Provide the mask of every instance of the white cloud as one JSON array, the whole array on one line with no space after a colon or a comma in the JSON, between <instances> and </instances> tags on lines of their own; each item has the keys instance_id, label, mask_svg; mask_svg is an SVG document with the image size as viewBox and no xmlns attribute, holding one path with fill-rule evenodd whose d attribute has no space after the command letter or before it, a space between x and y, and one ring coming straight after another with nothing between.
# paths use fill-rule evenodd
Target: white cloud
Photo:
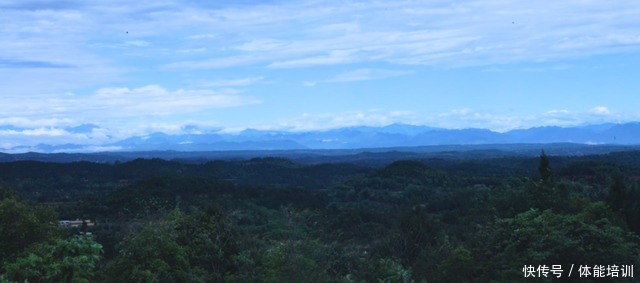
<instances>
[{"instance_id":1,"label":"white cloud","mask_svg":"<svg viewBox=\"0 0 640 283\"><path fill-rule=\"evenodd\" d=\"M198 83L199 86L204 87L235 87L246 86L258 83L264 81L264 77L247 77L245 78L233 79L215 80L203 82Z\"/></svg>"},{"instance_id":2,"label":"white cloud","mask_svg":"<svg viewBox=\"0 0 640 283\"><path fill-rule=\"evenodd\" d=\"M607 107L603 106L599 106L592 108L589 112L592 114L596 115L600 115L604 116L611 115L612 113Z\"/></svg>"},{"instance_id":3,"label":"white cloud","mask_svg":"<svg viewBox=\"0 0 640 283\"><path fill-rule=\"evenodd\" d=\"M315 56L297 59L278 61L269 64L269 67L276 68L288 68L303 67L323 65L332 65L350 63L358 61L357 56L357 50L332 50L326 54L322 54Z\"/></svg>"},{"instance_id":4,"label":"white cloud","mask_svg":"<svg viewBox=\"0 0 640 283\"><path fill-rule=\"evenodd\" d=\"M32 119L25 117L14 116L12 117L8 117L0 118L0 126L4 125L7 126L12 126L20 128L28 128L51 127L60 127L69 126L77 124L77 121L69 118L52 118L36 119Z\"/></svg>"},{"instance_id":5,"label":"white cloud","mask_svg":"<svg viewBox=\"0 0 640 283\"><path fill-rule=\"evenodd\" d=\"M638 114L628 113L616 116L613 120L605 120L593 116L590 110L578 112L574 112L567 110L550 110L537 115L525 115L498 113L486 111L479 111L466 107L438 113L428 113L413 111L396 111L374 110L350 111L336 113L306 114L283 121L270 124L260 124L251 128L278 130L302 131L313 130L323 130L344 127L367 125L368 126L383 126L395 123L402 123L452 129L476 128L483 129L488 129L499 132L505 132L510 130L544 126L560 126L567 127L612 122L622 123L637 120Z\"/></svg>"},{"instance_id":6,"label":"white cloud","mask_svg":"<svg viewBox=\"0 0 640 283\"><path fill-rule=\"evenodd\" d=\"M361 81L382 79L387 78L401 76L413 73L409 71L396 70L378 69L358 69L351 71L341 73L332 78L325 80L325 82L348 82Z\"/></svg>"},{"instance_id":7,"label":"white cloud","mask_svg":"<svg viewBox=\"0 0 640 283\"><path fill-rule=\"evenodd\" d=\"M125 47L126 46L143 47L150 46L151 44L150 42L141 40L132 40L124 42Z\"/></svg>"},{"instance_id":8,"label":"white cloud","mask_svg":"<svg viewBox=\"0 0 640 283\"><path fill-rule=\"evenodd\" d=\"M58 145L73 144L97 146L103 144L113 141L113 138L104 133L104 129L99 130L86 133L72 133L64 129L57 127L37 127L37 128L14 130L0 130L0 138L2 142L0 149L6 152L16 148L23 148L17 151L29 151L34 150L36 146L41 144L54 145Z\"/></svg>"},{"instance_id":9,"label":"white cloud","mask_svg":"<svg viewBox=\"0 0 640 283\"><path fill-rule=\"evenodd\" d=\"M317 85L319 83L316 81L304 81L302 84L303 86L308 87L313 87Z\"/></svg>"},{"instance_id":10,"label":"white cloud","mask_svg":"<svg viewBox=\"0 0 640 283\"><path fill-rule=\"evenodd\" d=\"M64 59L62 63L73 65L91 58L95 61L107 55L99 47L122 41L131 46L149 47L152 37L157 50L201 50L206 47L192 47L194 39L214 43L195 58L186 59L174 56L159 58L160 64L172 68L221 68L254 64L283 68L367 62L389 62L399 64L421 64L455 66L470 64L488 65L513 62L570 58L638 49L640 37L637 30L640 7L634 0L609 2L576 0L549 2L476 1L456 3L408 1L355 2L315 1L283 2L276 5L209 6L170 0L156 3L102 2L84 3L68 9L3 9L0 14L4 24L0 28L0 53L10 59L35 60L47 62Z\"/></svg>"},{"instance_id":11,"label":"white cloud","mask_svg":"<svg viewBox=\"0 0 640 283\"><path fill-rule=\"evenodd\" d=\"M18 131L14 130L0 130L0 136L55 136L61 136L69 134L69 133L62 129L56 128L38 128L34 129L31 129Z\"/></svg>"},{"instance_id":12,"label":"white cloud","mask_svg":"<svg viewBox=\"0 0 640 283\"><path fill-rule=\"evenodd\" d=\"M241 12L235 9L224 9L213 11L198 11L185 9L177 14L188 14L192 24L198 23L213 28L218 39L230 29L237 32L225 46L238 52L227 57L247 56L261 59L249 62L279 68L286 68L366 62L390 62L398 64L421 64L455 66L472 64L487 65L526 61L549 60L615 52L626 49L637 49L640 37L637 32L639 5L626 1L605 4L595 1L521 2L480 1L451 4L408 1L358 3L354 2L310 1L281 4L277 6L263 5L246 8ZM174 63L184 67L205 67L201 65Z\"/></svg>"},{"instance_id":13,"label":"white cloud","mask_svg":"<svg viewBox=\"0 0 640 283\"><path fill-rule=\"evenodd\" d=\"M101 146L93 145L91 146L86 146L78 148L67 148L57 149L52 152L56 153L84 153L99 152L118 151L124 149L120 146Z\"/></svg>"},{"instance_id":14,"label":"white cloud","mask_svg":"<svg viewBox=\"0 0 640 283\"><path fill-rule=\"evenodd\" d=\"M0 72L0 82L14 92L40 93L44 85L53 90L71 90L121 81L126 73L137 69L152 73L157 71L156 66L164 66L163 70L213 69L255 65L276 68L295 68L360 63L422 64L447 66L486 65L572 58L640 49L640 35L636 27L640 24L640 5L634 1L601 2L576 0L547 2L476 1L459 3L407 1L336 2L332 1L299 1L257 5L227 6L223 4L210 6L174 0L133 4L123 1L95 1L78 5L69 4L66 9L50 9L44 4L30 4L32 8L26 10L21 2L10 0L0 12L0 48L1 60L48 63L52 66L73 66L74 70L29 71L13 76L8 72ZM115 47L145 47L145 52L123 54ZM153 58L153 64L122 58L122 54L135 58ZM30 84L20 77L38 81Z\"/></svg>"},{"instance_id":15,"label":"white cloud","mask_svg":"<svg viewBox=\"0 0 640 283\"><path fill-rule=\"evenodd\" d=\"M188 39L195 40L212 39L218 38L218 36L214 34L194 34L196 35L192 35L185 37Z\"/></svg>"},{"instance_id":16,"label":"white cloud","mask_svg":"<svg viewBox=\"0 0 640 283\"><path fill-rule=\"evenodd\" d=\"M76 108L92 111L97 115L101 114L108 117L115 117L179 115L183 115L218 108L235 107L259 102L258 100L238 95L235 90L230 89L218 91L210 90L190 90L180 89L172 91L156 85L150 85L138 88L104 88L99 90L94 94L87 97L63 101L63 105L75 104Z\"/></svg>"},{"instance_id":17,"label":"white cloud","mask_svg":"<svg viewBox=\"0 0 640 283\"><path fill-rule=\"evenodd\" d=\"M305 113L299 116L293 118L278 122L266 124L251 125L249 128L265 130L309 131L312 130L325 130L343 127L358 126L382 126L402 121L409 123L414 114L408 111L392 111L369 110L365 111L350 111L338 113L331 113L313 114Z\"/></svg>"},{"instance_id":18,"label":"white cloud","mask_svg":"<svg viewBox=\"0 0 640 283\"><path fill-rule=\"evenodd\" d=\"M109 128L126 128L136 124L146 124L163 120L186 120L198 115L203 115L216 109L235 107L252 104L261 103L257 99L240 95L237 90L231 89L216 90L186 89L169 90L156 85L149 85L144 87L134 88L102 88L91 94L85 95L47 95L33 96L26 98L18 96L0 98L4 106L3 113L7 117L0 117L0 125L11 125L30 128L39 127L55 127L68 126L84 123L92 123L105 126Z\"/></svg>"},{"instance_id":19,"label":"white cloud","mask_svg":"<svg viewBox=\"0 0 640 283\"><path fill-rule=\"evenodd\" d=\"M254 64L258 62L263 62L265 59L258 56L232 56L230 57L221 57L203 60L183 61L167 64L162 67L165 69L171 70L174 69L213 69L234 67L243 66Z\"/></svg>"},{"instance_id":20,"label":"white cloud","mask_svg":"<svg viewBox=\"0 0 640 283\"><path fill-rule=\"evenodd\" d=\"M37 65L21 65L19 69L10 67L0 68L0 83L5 94L29 94L60 91L91 86L102 83L117 80L124 70L112 61L93 51L87 43L87 38L94 34L99 37L102 33L96 26L95 20L101 18L92 16L86 11L79 9L60 9L56 10L40 9L15 9L5 8L0 10L0 17L3 23L0 28L0 60L8 60L16 62L41 62L55 66L66 66L66 68L50 68L44 69Z\"/></svg>"},{"instance_id":21,"label":"white cloud","mask_svg":"<svg viewBox=\"0 0 640 283\"><path fill-rule=\"evenodd\" d=\"M570 111L564 109L558 110L555 109L544 112L542 115L544 117L553 117L562 116L566 115L570 113Z\"/></svg>"},{"instance_id":22,"label":"white cloud","mask_svg":"<svg viewBox=\"0 0 640 283\"><path fill-rule=\"evenodd\" d=\"M258 40L253 40L244 43L234 48L241 51L248 51L252 52L257 51L259 52L270 51L281 49L285 46L286 42L270 39L262 39Z\"/></svg>"},{"instance_id":23,"label":"white cloud","mask_svg":"<svg viewBox=\"0 0 640 283\"><path fill-rule=\"evenodd\" d=\"M187 53L204 52L208 50L205 48L190 48L188 49L181 49L177 50L177 52L182 53Z\"/></svg>"},{"instance_id":24,"label":"white cloud","mask_svg":"<svg viewBox=\"0 0 640 283\"><path fill-rule=\"evenodd\" d=\"M354 82L361 81L376 80L395 77L407 75L414 73L412 71L400 70L379 69L367 68L357 69L340 73L330 78L318 81L305 81L301 84L306 87L313 87L320 83L337 83Z\"/></svg>"},{"instance_id":25,"label":"white cloud","mask_svg":"<svg viewBox=\"0 0 640 283\"><path fill-rule=\"evenodd\" d=\"M440 114L439 116L444 117L453 115L460 116L469 116L470 114L475 116L479 114L475 112L470 108L462 108L460 109L454 109L447 113Z\"/></svg>"},{"instance_id":26,"label":"white cloud","mask_svg":"<svg viewBox=\"0 0 640 283\"><path fill-rule=\"evenodd\" d=\"M453 109L447 112L437 113L424 116L422 122L424 124L436 127L454 129L473 128L488 129L500 132L503 132L517 127L527 122L530 117L522 116L516 116L477 111L467 107L457 109Z\"/></svg>"},{"instance_id":27,"label":"white cloud","mask_svg":"<svg viewBox=\"0 0 640 283\"><path fill-rule=\"evenodd\" d=\"M384 110L372 110L350 111L336 113L304 114L287 120L269 124L254 125L249 128L269 130L278 130L299 131L324 130L355 126L384 126L396 123L419 125L452 129L475 128L489 129L502 132L521 127L526 124L531 125L536 123L536 117L500 115L475 111L469 108L462 108L440 113L426 113L403 110L388 111Z\"/></svg>"}]
</instances>

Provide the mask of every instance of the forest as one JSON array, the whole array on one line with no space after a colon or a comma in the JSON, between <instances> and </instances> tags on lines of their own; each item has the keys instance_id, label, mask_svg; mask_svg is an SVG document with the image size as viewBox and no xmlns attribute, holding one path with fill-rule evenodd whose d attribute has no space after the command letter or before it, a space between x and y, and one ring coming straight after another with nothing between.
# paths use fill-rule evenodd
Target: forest
<instances>
[{"instance_id":1,"label":"forest","mask_svg":"<svg viewBox=\"0 0 640 283\"><path fill-rule=\"evenodd\" d=\"M638 282L632 268L640 265L640 150L583 156L546 155L542 150L538 156L480 154L472 158L460 158L456 155L397 160L392 153L367 161L360 158L336 157L340 162L306 163L279 157L265 157L231 160L191 160L137 159L129 161L57 163L25 160L0 163L0 282L408 282ZM82 225L64 227L59 221L81 219Z\"/></svg>"}]
</instances>

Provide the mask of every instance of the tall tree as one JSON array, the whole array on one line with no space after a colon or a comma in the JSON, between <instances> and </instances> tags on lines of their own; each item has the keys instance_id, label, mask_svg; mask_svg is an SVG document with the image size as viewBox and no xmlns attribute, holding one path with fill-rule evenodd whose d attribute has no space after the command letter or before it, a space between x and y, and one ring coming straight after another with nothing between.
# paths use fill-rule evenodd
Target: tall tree
<instances>
[{"instance_id":1,"label":"tall tree","mask_svg":"<svg viewBox=\"0 0 640 283\"><path fill-rule=\"evenodd\" d=\"M613 173L613 182L609 188L609 196L608 201L613 211L620 211L623 207L625 199L625 193L626 189L624 181L624 176L620 171Z\"/></svg>"},{"instance_id":2,"label":"tall tree","mask_svg":"<svg viewBox=\"0 0 640 283\"><path fill-rule=\"evenodd\" d=\"M550 167L550 164L549 159L545 153L543 149L540 156L539 168L538 166L538 168L540 176L540 180L542 181L543 185L550 186L554 183L553 177L553 173Z\"/></svg>"}]
</instances>

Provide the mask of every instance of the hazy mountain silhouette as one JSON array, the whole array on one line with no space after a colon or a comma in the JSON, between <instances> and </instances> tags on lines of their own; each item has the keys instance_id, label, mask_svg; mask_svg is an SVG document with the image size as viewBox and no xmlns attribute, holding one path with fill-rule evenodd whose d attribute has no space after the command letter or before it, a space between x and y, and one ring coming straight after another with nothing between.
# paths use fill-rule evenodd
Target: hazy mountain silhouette
<instances>
[{"instance_id":1,"label":"hazy mountain silhouette","mask_svg":"<svg viewBox=\"0 0 640 283\"><path fill-rule=\"evenodd\" d=\"M640 144L640 123L628 123L624 124L607 124L573 127L560 127L554 126L512 130L502 133L484 129L446 129L400 124L394 124L383 127L350 127L321 131L296 132L276 131L265 131L249 129L236 134L219 133L194 135L170 135L158 133L143 137L134 137L112 144L121 147L125 150L234 150L309 149L346 149L457 144L463 145L529 143L566 143L599 144Z\"/></svg>"}]
</instances>

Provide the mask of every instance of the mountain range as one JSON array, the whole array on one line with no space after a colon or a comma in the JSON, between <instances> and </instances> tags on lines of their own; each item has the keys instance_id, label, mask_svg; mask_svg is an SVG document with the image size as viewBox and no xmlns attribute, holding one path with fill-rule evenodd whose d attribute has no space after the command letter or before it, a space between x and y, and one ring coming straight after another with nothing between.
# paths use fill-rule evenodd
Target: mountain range
<instances>
[{"instance_id":1,"label":"mountain range","mask_svg":"<svg viewBox=\"0 0 640 283\"><path fill-rule=\"evenodd\" d=\"M323 131L292 132L286 131L272 131L249 129L236 133L226 133L220 132L172 135L158 132L144 136L136 136L108 144L99 145L107 151L160 151L164 150L187 151L271 150L334 149L381 148L426 146L435 145L460 145L550 143L601 144L626 145L640 145L640 122L619 124L604 124L570 127L562 127L552 126L513 130L501 133L485 129L470 128L466 129L448 129L402 124L393 124L382 127L361 126L341 128ZM41 144L30 151L47 152L81 152L87 146L74 144L55 145Z\"/></svg>"}]
</instances>

